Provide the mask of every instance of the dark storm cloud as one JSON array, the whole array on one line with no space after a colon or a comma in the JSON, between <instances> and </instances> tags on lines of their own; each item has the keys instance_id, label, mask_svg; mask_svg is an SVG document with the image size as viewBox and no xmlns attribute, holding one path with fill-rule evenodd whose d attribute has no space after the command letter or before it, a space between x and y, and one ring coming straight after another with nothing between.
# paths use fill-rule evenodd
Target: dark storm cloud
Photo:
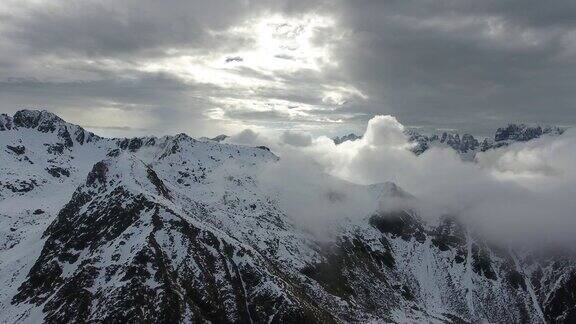
<instances>
[{"instance_id":1,"label":"dark storm cloud","mask_svg":"<svg viewBox=\"0 0 576 324\"><path fill-rule=\"evenodd\" d=\"M99 109L109 108L146 114L155 119L159 132L187 131L194 134L215 132L216 123L206 119L205 112L215 107L210 97L234 97L238 91L234 90L227 92L219 86L184 79L169 72L159 73L142 72L142 66L156 59L186 55L209 55L215 52L222 53L252 46L252 35L236 35L225 32L230 28L244 23L249 19L276 12L295 14L306 12L318 4L305 1L219 1L102 1L48 1L44 2L8 1L0 5L0 39L3 45L0 49L0 111L11 113L23 107L35 107L53 110L80 123L88 121L77 119L79 110L98 114ZM273 77L253 70L253 77L265 80Z\"/></svg>"},{"instance_id":2,"label":"dark storm cloud","mask_svg":"<svg viewBox=\"0 0 576 324\"><path fill-rule=\"evenodd\" d=\"M207 31L223 29L245 18L249 13L248 6L244 6L239 2L217 1L170 1L166 2L150 1L70 1L56 1L38 5L29 5L15 11L23 15L3 15L4 23L9 25L7 34L27 47L31 52L68 54L72 53L91 56L108 56L124 54L133 54L137 52L162 51L172 48L184 48L195 45L198 49L208 48L213 44Z\"/></svg>"},{"instance_id":3,"label":"dark storm cloud","mask_svg":"<svg viewBox=\"0 0 576 324\"><path fill-rule=\"evenodd\" d=\"M311 123L321 128L324 118L344 121L342 129L353 130L376 114L395 114L404 125L431 128L455 128L483 134L506 122L522 122L570 125L576 123L576 91L576 1L464 1L442 0L402 1L397 0L277 1L109 1L88 1L5 2L0 8L0 112L12 112L21 107L37 106L59 111L67 117L75 117L71 112L84 109L97 113L99 107L141 112L154 119L159 132L187 131L197 135L224 132L206 113L223 108L214 98L238 99L238 109L229 106L222 116L240 123L275 121ZM335 27L315 28L313 42L318 46L329 46L331 64L315 71L310 69L265 71L253 67L254 59L237 54L256 45L252 34L230 32L231 28L242 25L254 18L275 15L298 16L306 13L333 17ZM200 77L191 81L172 71L149 71L143 68L165 58L184 56L198 57L219 55L228 72L261 81L260 85L241 88L207 83ZM272 100L287 101L291 107L308 106L306 118L290 119L286 113L273 110L248 111L240 102L250 98L262 104ZM364 95L346 93L340 105L324 100L325 93L355 88ZM270 56L291 64L299 59L290 53L271 52ZM298 26L286 34L303 33L302 27ZM135 129L152 126L126 125Z\"/></svg>"},{"instance_id":4,"label":"dark storm cloud","mask_svg":"<svg viewBox=\"0 0 576 324\"><path fill-rule=\"evenodd\" d=\"M239 46L245 40L229 38L221 34L214 36L211 31L220 31L240 23L251 17L258 16L271 10L299 12L313 7L302 0L283 5L281 1L232 1L220 0L204 1L172 0L167 1L139 0L115 1L110 0L94 1L75 1L48 1L41 3L14 2L8 13L0 13L7 37L28 48L29 52L67 54L74 53L91 56L108 56L141 52L162 53L169 49L180 49L209 50L214 46Z\"/></svg>"},{"instance_id":5,"label":"dark storm cloud","mask_svg":"<svg viewBox=\"0 0 576 324\"><path fill-rule=\"evenodd\" d=\"M386 112L395 114L406 124L425 124L468 129L478 133L502 123L520 121L554 123L574 123L576 119L576 96L571 88L576 81L576 36L576 4L572 1L439 1L343 1L339 16L341 24L353 30L353 37L338 52L343 63L342 69L366 91L373 103L367 109L372 114Z\"/></svg>"}]
</instances>

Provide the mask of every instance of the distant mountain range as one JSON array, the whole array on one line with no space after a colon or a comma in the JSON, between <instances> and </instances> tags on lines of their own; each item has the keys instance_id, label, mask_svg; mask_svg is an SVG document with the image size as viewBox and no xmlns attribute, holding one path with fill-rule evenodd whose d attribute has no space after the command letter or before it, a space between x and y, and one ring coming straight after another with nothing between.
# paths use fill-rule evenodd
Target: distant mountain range
<instances>
[{"instance_id":1,"label":"distant mountain range","mask_svg":"<svg viewBox=\"0 0 576 324\"><path fill-rule=\"evenodd\" d=\"M450 147L460 154L463 159L468 160L473 159L476 153L481 151L483 152L492 149L507 146L515 142L523 142L538 138L542 136L557 136L562 134L566 129L555 126L530 126L523 124L510 124L505 127L498 128L493 137L489 138L476 138L472 135L466 133L462 134L443 132L439 134L426 135L421 134L414 130L407 130L406 133L410 142L414 143L412 150L415 154L419 155L423 153L431 147ZM332 138L335 144L340 144L346 141L354 141L362 138L362 136L351 133L346 135Z\"/></svg>"},{"instance_id":2,"label":"distant mountain range","mask_svg":"<svg viewBox=\"0 0 576 324\"><path fill-rule=\"evenodd\" d=\"M353 215L339 223L332 242L321 241L292 219L281 203L278 194L268 190L257 180L262 168L280 159L267 149L227 144L214 140L196 140L184 134L163 137L103 138L46 111L22 110L12 116L0 115L0 323L300 323L434 322L455 323L573 323L576 319L576 258L570 251L514 251L484 240L461 223L456 215L445 215L437 225L428 224L411 208L376 208L368 215ZM383 204L391 199L418 200L391 182L366 186L346 184L346 189L317 187L317 199L324 205L344 203L350 198L344 192L355 192L373 197ZM510 126L498 132L491 147L508 141L525 140L558 131L543 129L529 130L523 126ZM462 151L483 148L472 136L423 137L422 143L442 143Z\"/></svg>"},{"instance_id":3,"label":"distant mountain range","mask_svg":"<svg viewBox=\"0 0 576 324\"><path fill-rule=\"evenodd\" d=\"M337 136L333 138L332 139L335 144L337 144L337 145L347 141L355 141L362 138L362 136L357 135L353 133L352 133L345 135L341 136Z\"/></svg>"}]
</instances>

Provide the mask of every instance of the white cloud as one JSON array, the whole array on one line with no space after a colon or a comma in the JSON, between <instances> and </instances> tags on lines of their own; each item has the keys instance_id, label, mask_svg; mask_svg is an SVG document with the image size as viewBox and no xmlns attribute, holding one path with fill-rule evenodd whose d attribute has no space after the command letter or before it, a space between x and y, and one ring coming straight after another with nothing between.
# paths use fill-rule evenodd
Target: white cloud
<instances>
[{"instance_id":1,"label":"white cloud","mask_svg":"<svg viewBox=\"0 0 576 324\"><path fill-rule=\"evenodd\" d=\"M365 143L370 145L379 146L398 147L403 148L407 146L407 139L404 133L404 126L397 121L395 117L389 116L374 116L369 122L365 134L363 138Z\"/></svg>"},{"instance_id":2,"label":"white cloud","mask_svg":"<svg viewBox=\"0 0 576 324\"><path fill-rule=\"evenodd\" d=\"M346 191L349 186L335 180L327 180L327 174L346 181L359 184L371 184L392 181L417 197L423 218L433 221L440 215L449 214L457 215L475 229L500 240L519 241L552 240L573 242L573 235L576 231L576 202L573 198L576 194L576 138L574 130L557 137L548 137L479 154L477 163L464 161L451 149L433 148L418 157L408 150L410 145L403 133L404 127L392 116L378 116L370 120L363 139L336 145L329 138L323 137L314 138L309 145L290 146L267 143L281 158L281 163L272 173L277 177L270 181L278 181L287 193L287 204L295 208L294 213L305 214L306 222L319 222L328 216L321 216L319 220L308 220L315 217L305 210L318 214L342 215L337 209L342 207L322 201L320 206L314 205L314 200L330 191ZM351 215L363 216L369 212L362 204L373 206L375 202L359 194L346 193L346 204L350 206L343 214ZM281 136L282 141L286 143L286 136Z\"/></svg>"},{"instance_id":3,"label":"white cloud","mask_svg":"<svg viewBox=\"0 0 576 324\"><path fill-rule=\"evenodd\" d=\"M227 141L227 142L246 145L255 145L257 142L259 135L259 134L254 131L250 129L245 129L239 133L230 137Z\"/></svg>"},{"instance_id":4,"label":"white cloud","mask_svg":"<svg viewBox=\"0 0 576 324\"><path fill-rule=\"evenodd\" d=\"M309 133L299 132L287 130L282 133L281 137L281 141L282 143L294 146L304 147L309 146L312 144L312 137Z\"/></svg>"}]
</instances>

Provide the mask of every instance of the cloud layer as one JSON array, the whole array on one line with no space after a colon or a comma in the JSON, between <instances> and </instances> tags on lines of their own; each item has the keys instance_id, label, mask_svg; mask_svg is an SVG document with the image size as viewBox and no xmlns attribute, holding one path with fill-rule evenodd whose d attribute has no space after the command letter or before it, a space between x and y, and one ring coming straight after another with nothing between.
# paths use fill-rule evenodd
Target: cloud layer
<instances>
[{"instance_id":1,"label":"cloud layer","mask_svg":"<svg viewBox=\"0 0 576 324\"><path fill-rule=\"evenodd\" d=\"M358 130L374 115L393 114L408 127L455 128L478 134L485 133L506 122L530 122L573 125L576 120L575 96L572 86L576 81L576 7L572 1L465 1L387 0L347 1L190 1L172 0L161 4L154 1L8 1L0 5L0 112L11 112L24 107L40 107L49 109L76 123L98 127L98 132L126 126L125 135L135 135L141 129L156 133L173 133L184 131L196 136L232 133L244 128L265 128L281 131L288 129L332 134Z\"/></svg>"},{"instance_id":2,"label":"cloud layer","mask_svg":"<svg viewBox=\"0 0 576 324\"><path fill-rule=\"evenodd\" d=\"M336 145L327 137L310 138L309 134L285 134L277 138L259 136L259 144L265 143L281 156L280 162L262 175L263 182L276 184L276 189L284 193L287 209L309 228L324 230L333 220L367 216L377 205L376 197L366 193L366 187L351 184L369 185L392 181L416 197L417 201L414 206L426 220L434 222L442 215L456 215L477 231L508 242L542 242L573 244L576 230L576 202L573 198L576 194L576 132L572 129L557 137L550 136L477 154L476 162L465 162L450 148L433 148L418 157L408 150L410 144L404 134L404 126L391 116L376 116L368 122L365 135L362 139ZM342 198L334 201L326 198L330 196Z\"/></svg>"}]
</instances>

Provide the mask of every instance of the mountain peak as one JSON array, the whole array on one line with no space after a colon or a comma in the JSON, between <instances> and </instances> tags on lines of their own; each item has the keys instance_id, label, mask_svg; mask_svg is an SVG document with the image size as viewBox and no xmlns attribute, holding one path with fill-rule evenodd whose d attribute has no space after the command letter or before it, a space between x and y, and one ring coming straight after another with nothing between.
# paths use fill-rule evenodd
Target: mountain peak
<instances>
[{"instance_id":1,"label":"mountain peak","mask_svg":"<svg viewBox=\"0 0 576 324\"><path fill-rule=\"evenodd\" d=\"M14 114L13 121L14 125L18 127L29 128L37 128L43 132L52 131L56 130L56 126L63 125L67 123L65 121L55 114L46 110L31 110L26 109L18 111Z\"/></svg>"},{"instance_id":2,"label":"mountain peak","mask_svg":"<svg viewBox=\"0 0 576 324\"><path fill-rule=\"evenodd\" d=\"M333 138L332 139L335 144L338 145L344 142L349 141L354 141L358 140L362 138L362 136L357 135L353 133L349 133L349 134L341 136L337 136Z\"/></svg>"},{"instance_id":3,"label":"mountain peak","mask_svg":"<svg viewBox=\"0 0 576 324\"><path fill-rule=\"evenodd\" d=\"M485 138L475 138L473 135L465 133L461 134L444 132L441 134L424 135L412 130L405 131L408 137L410 142L414 143L412 150L415 154L420 155L433 146L446 146L453 149L465 160L474 160L475 154L480 151L484 152L491 149L507 146L514 142L526 142L540 137L544 135L557 136L563 134L566 129L556 126L531 126L524 124L508 124L507 126L498 128L493 137Z\"/></svg>"},{"instance_id":4,"label":"mountain peak","mask_svg":"<svg viewBox=\"0 0 576 324\"><path fill-rule=\"evenodd\" d=\"M394 182L388 181L380 183L376 183L369 186L369 189L377 194L380 198L384 197L393 198L415 198L413 196L397 185Z\"/></svg>"},{"instance_id":5,"label":"mountain peak","mask_svg":"<svg viewBox=\"0 0 576 324\"><path fill-rule=\"evenodd\" d=\"M13 117L4 114L0 115L0 131L23 129L33 129L43 133L56 133L66 147L72 147L75 142L82 145L93 140L100 140L99 136L85 130L81 127L67 122L52 112L45 110L38 110L24 109L16 112Z\"/></svg>"},{"instance_id":6,"label":"mountain peak","mask_svg":"<svg viewBox=\"0 0 576 324\"><path fill-rule=\"evenodd\" d=\"M493 139L497 142L509 140L522 141L528 141L539 137L545 134L560 135L565 131L561 128L556 126L531 126L524 124L510 124L505 127L498 128Z\"/></svg>"},{"instance_id":7,"label":"mountain peak","mask_svg":"<svg viewBox=\"0 0 576 324\"><path fill-rule=\"evenodd\" d=\"M229 136L224 134L220 134L222 135L219 135L211 139L212 141L221 142L227 139Z\"/></svg>"}]
</instances>

